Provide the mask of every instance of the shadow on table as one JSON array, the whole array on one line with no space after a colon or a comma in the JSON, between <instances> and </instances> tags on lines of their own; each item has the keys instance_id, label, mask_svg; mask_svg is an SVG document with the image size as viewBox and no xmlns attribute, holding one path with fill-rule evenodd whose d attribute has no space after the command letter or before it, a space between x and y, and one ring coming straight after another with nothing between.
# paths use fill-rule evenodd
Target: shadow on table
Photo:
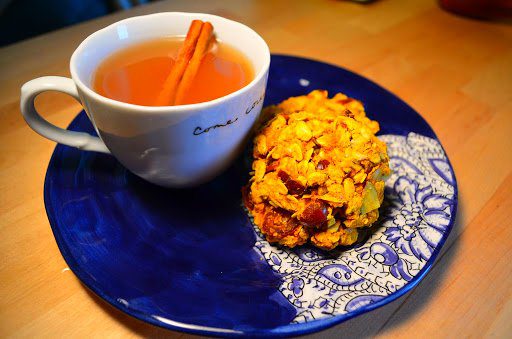
<instances>
[{"instance_id":1,"label":"shadow on table","mask_svg":"<svg viewBox=\"0 0 512 339\"><path fill-rule=\"evenodd\" d=\"M463 213L463 207L459 199L458 216L447 242L447 246L437 259L434 267L414 289L405 295L391 303L375 310L352 319L324 331L307 336L304 338L337 338L341 335L345 338L357 338L373 336L380 332L385 332L407 321L421 311L426 304L432 300L431 296L435 294L438 287L448 273L459 246L458 234ZM93 301L106 313L118 322L136 334L143 337L190 338L200 338L197 336L171 331L148 324L132 317L111 306L83 285ZM390 319L410 297L414 298L413 302L409 301L410 312L399 318L393 319L393 323L389 324Z\"/></svg>"}]
</instances>

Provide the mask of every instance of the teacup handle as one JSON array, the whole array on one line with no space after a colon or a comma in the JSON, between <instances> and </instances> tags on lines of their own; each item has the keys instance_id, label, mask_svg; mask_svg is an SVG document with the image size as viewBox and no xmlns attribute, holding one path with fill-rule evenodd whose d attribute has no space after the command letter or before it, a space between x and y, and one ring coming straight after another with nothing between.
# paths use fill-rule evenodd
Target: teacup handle
<instances>
[{"instance_id":1,"label":"teacup handle","mask_svg":"<svg viewBox=\"0 0 512 339\"><path fill-rule=\"evenodd\" d=\"M24 84L21 89L21 95L20 106L23 117L29 126L36 132L42 136L59 143L80 149L90 151L94 151L106 153L111 153L101 139L82 132L69 131L56 126L50 123L39 115L35 108L34 101L38 94L47 91L59 91L70 95L80 102L81 101L77 91L76 86L72 79L55 76L45 76L30 81Z\"/></svg>"}]
</instances>

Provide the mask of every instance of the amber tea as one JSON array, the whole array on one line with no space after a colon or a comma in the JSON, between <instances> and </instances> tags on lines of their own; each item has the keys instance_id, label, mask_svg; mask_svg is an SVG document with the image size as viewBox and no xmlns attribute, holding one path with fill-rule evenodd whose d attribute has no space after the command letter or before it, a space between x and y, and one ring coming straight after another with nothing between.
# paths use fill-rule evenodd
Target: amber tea
<instances>
[{"instance_id":1,"label":"amber tea","mask_svg":"<svg viewBox=\"0 0 512 339\"><path fill-rule=\"evenodd\" d=\"M240 89L249 83L254 77L252 66L250 62L241 52L225 43L217 41L211 43L187 89L183 94L179 102L162 102L159 97L164 89L166 81L176 61L180 49L184 42L184 37L171 37L151 40L132 45L109 56L99 65L93 79L93 87L96 92L104 96L115 100L133 104L148 106L161 106L181 104L191 104L209 101L227 95Z\"/></svg>"}]
</instances>

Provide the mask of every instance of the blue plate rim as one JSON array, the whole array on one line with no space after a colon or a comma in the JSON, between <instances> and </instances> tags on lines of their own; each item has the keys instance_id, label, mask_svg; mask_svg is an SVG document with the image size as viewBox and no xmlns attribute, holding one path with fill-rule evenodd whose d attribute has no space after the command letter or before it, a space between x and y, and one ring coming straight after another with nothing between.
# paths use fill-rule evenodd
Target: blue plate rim
<instances>
[{"instance_id":1,"label":"blue plate rim","mask_svg":"<svg viewBox=\"0 0 512 339\"><path fill-rule=\"evenodd\" d=\"M57 229L57 224L50 206L49 169L54 167L59 147L69 147L64 145L56 145L48 164L44 182L44 203L49 222L58 247L66 263L83 285L116 309L137 319L162 328L193 334L217 337L236 337L247 336L270 337L286 337L310 334L323 330L383 306L397 299L412 290L424 277L430 270L449 236L456 221L458 206L458 185L454 170L445 149L429 123L412 107L399 97L374 81L351 70L334 64L316 59L284 54L278 54L272 53L272 57L279 57L325 64L355 74L409 106L427 126L429 126L435 139L439 141L440 146L445 154L453 178L454 196L454 206L450 221L442 238L421 270L413 279L400 289L378 301L361 307L354 311L348 313L302 323L296 323L284 325L268 330L244 331L235 331L228 329L204 327L197 325L176 322L176 325L159 321L142 313L124 306L109 296L103 293L101 288L95 284L94 280L88 277L74 261L63 245L63 241ZM67 129L73 129L77 124L76 116L69 125Z\"/></svg>"}]
</instances>

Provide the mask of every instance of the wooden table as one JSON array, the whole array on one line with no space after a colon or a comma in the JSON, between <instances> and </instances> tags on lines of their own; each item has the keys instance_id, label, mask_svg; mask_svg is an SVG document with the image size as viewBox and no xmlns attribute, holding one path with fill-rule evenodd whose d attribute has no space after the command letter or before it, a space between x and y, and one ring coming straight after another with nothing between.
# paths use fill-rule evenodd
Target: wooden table
<instances>
[{"instance_id":1,"label":"wooden table","mask_svg":"<svg viewBox=\"0 0 512 339\"><path fill-rule=\"evenodd\" d=\"M482 22L455 16L440 10L435 1L398 1L384 0L365 5L342 1L178 1L159 2L89 22L0 49L0 238L0 336L39 337L94 337L185 336L140 322L116 310L87 290L69 270L58 249L50 229L43 202L43 181L47 165L55 145L30 130L22 119L19 109L19 88L24 82L42 75L69 75L68 60L75 47L89 34L124 17L163 11L192 11L213 13L242 22L252 27L264 37L273 52L305 56L340 65L370 78L398 95L420 112L436 131L454 165L460 190L457 222L433 269L413 291L386 306L315 335L319 337L402 336L510 336L512 328L512 265L509 261L512 247L512 30L511 24ZM37 107L47 119L65 127L82 107L64 94L46 93L37 98Z\"/></svg>"}]
</instances>

